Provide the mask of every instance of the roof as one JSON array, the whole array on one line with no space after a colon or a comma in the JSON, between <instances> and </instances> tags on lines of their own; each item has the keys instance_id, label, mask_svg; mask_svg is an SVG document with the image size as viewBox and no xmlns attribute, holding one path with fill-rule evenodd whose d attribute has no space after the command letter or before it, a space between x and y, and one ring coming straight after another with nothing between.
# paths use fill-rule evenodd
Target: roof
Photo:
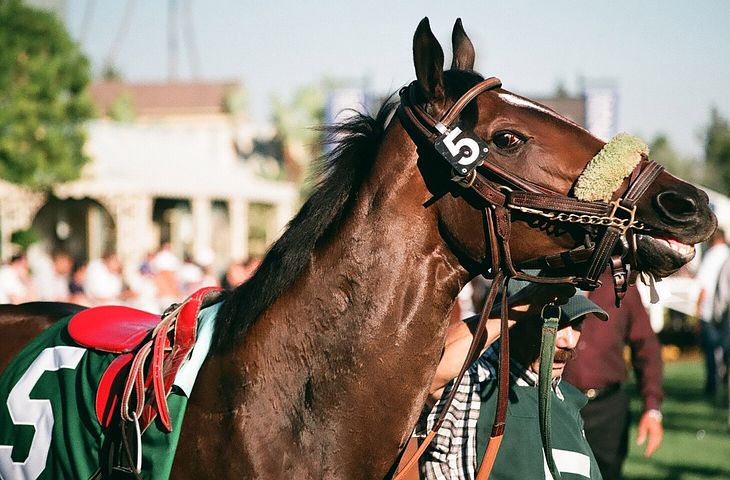
<instances>
[{"instance_id":1,"label":"roof","mask_svg":"<svg viewBox=\"0 0 730 480\"><path fill-rule=\"evenodd\" d=\"M127 95L131 101L135 114L143 116L150 115L212 114L225 112L225 102L228 92L242 88L240 84L236 82L137 83L129 83L118 81L102 81L91 84L90 93L99 110L100 115L107 117L111 104Z\"/></svg>"},{"instance_id":2,"label":"roof","mask_svg":"<svg viewBox=\"0 0 730 480\"><path fill-rule=\"evenodd\" d=\"M289 182L271 181L258 177L236 154L229 124L223 119L215 122L209 119L204 122L192 123L126 123L103 120L91 121L87 127L89 133L85 151L94 160L84 167L81 179L56 186L55 193L62 198L96 197L110 195L150 195L155 197L178 198L206 197L213 199L237 198L268 203L292 202L298 194L294 185Z\"/></svg>"}]
</instances>

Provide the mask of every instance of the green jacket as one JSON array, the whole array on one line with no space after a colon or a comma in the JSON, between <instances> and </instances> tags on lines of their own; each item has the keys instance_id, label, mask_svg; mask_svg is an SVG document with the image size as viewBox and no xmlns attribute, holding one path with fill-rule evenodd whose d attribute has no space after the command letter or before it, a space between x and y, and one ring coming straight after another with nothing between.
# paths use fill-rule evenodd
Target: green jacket
<instances>
[{"instance_id":1,"label":"green jacket","mask_svg":"<svg viewBox=\"0 0 730 480\"><path fill-rule=\"evenodd\" d=\"M490 478L494 479L552 479L545 462L538 420L538 388L530 386L519 386L512 384L510 390L507 416L504 436ZM601 475L594 457L584 435L583 424L579 411L587 402L586 397L578 390L565 382L561 382L559 388L563 395L562 400L552 391L552 442L554 458L564 480L585 479L601 480ZM477 462L481 464L493 423L497 400L497 381L489 381L482 384L480 414L477 425Z\"/></svg>"}]
</instances>

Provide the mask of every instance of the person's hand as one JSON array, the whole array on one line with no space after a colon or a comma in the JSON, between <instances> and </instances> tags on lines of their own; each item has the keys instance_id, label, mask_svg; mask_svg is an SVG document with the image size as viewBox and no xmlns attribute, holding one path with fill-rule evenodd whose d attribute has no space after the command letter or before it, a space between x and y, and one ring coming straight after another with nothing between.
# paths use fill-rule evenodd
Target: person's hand
<instances>
[{"instance_id":1,"label":"person's hand","mask_svg":"<svg viewBox=\"0 0 730 480\"><path fill-rule=\"evenodd\" d=\"M644 452L644 457L648 459L659 447L663 438L663 429L661 415L658 411L654 410L644 411L639 422L636 444L641 445L646 442L646 446Z\"/></svg>"}]
</instances>

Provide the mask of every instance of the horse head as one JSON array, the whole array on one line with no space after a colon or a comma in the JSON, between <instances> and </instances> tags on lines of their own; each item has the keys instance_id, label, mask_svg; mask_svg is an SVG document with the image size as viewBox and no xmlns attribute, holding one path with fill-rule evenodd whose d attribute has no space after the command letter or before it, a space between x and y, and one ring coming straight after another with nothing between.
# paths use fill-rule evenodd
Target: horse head
<instances>
[{"instance_id":1,"label":"horse head","mask_svg":"<svg viewBox=\"0 0 730 480\"><path fill-rule=\"evenodd\" d=\"M453 30L453 60L450 71L443 71L444 54L426 19L422 20L415 33L412 47L417 80L401 92L400 119L419 148L419 165L438 212L443 237L466 270L476 274L497 257L506 269L535 266L568 276L577 284L590 288L593 280L579 264L591 266L591 258L604 267L609 255L622 256L634 271L644 271L660 277L668 276L693 258L693 244L706 240L717 225L704 192L666 172L647 158L648 149L635 139L629 139L629 147L620 145L623 138L608 144L565 117L540 104L505 90L497 79L486 79L473 71L475 50L458 19ZM484 226L491 214L495 225L491 243L500 242L499 231L510 225L508 238L501 238L507 247L496 257ZM602 259L595 260L599 250L608 250ZM613 228L611 242L601 240ZM545 255L535 259L534 251Z\"/></svg>"}]
</instances>

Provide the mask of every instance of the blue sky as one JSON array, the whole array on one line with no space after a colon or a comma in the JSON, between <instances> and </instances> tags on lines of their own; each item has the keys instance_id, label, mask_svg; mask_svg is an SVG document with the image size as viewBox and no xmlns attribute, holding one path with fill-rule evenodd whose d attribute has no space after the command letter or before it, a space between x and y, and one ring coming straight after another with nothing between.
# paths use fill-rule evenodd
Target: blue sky
<instances>
[{"instance_id":1,"label":"blue sky","mask_svg":"<svg viewBox=\"0 0 730 480\"><path fill-rule=\"evenodd\" d=\"M576 94L582 81L615 83L620 93L619 127L649 140L660 131L668 135L677 150L687 155L701 155L700 131L708 122L712 105L723 115L730 118L730 2L709 0L679 1L670 0L552 1L435 1L403 2L375 0L347 1L245 0L177 0L183 10L189 1L194 35L199 58L199 78L210 80L234 80L243 82L249 91L251 114L262 122L269 117L269 100L274 93L286 98L299 86L317 82L325 76L363 82L379 93L390 93L414 78L411 49L412 33L422 17L429 16L433 30L450 58L450 33L454 20L460 16L477 50L476 69L486 75L500 76L508 90L527 96L551 94L560 83ZM116 64L128 80L161 81L167 77L167 0L131 1L135 4L128 31L119 47ZM88 2L93 2L93 14L81 41L97 70L109 52L128 1L66 0L66 22L75 39L82 35L82 18ZM191 74L184 43L180 43L179 79L189 79Z\"/></svg>"}]
</instances>

